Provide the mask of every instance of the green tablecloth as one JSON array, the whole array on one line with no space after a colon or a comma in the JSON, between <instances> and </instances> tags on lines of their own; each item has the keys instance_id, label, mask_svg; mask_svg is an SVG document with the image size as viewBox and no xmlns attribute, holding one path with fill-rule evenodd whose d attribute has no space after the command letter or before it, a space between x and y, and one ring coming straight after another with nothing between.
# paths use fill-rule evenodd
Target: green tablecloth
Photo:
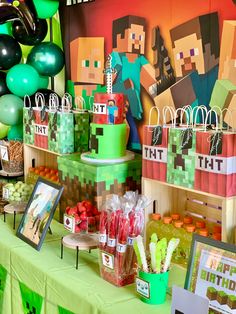
<instances>
[{"instance_id":1,"label":"green tablecloth","mask_svg":"<svg viewBox=\"0 0 236 314\"><path fill-rule=\"evenodd\" d=\"M157 306L148 305L140 301L135 292L135 285L130 285L122 288L118 288L105 281L100 277L97 251L95 250L90 254L87 252L81 252L79 256L79 269L75 270L75 251L70 249L64 248L64 260L60 258L60 238L67 233L62 225L53 220L52 225L53 235L48 234L40 252L35 250L27 244L15 236L15 232L12 228L12 216L8 215L6 224L0 216L0 264L7 272L6 282L2 300L2 314L30 314L35 312L35 314L70 314L70 312L77 314L109 314L132 313L139 314L170 313L171 299L168 294L165 304ZM185 275L185 271L177 266L172 266L170 272L169 287L175 284L183 286ZM1 293L0 295L0 308L1 306ZM17 223L20 221L18 216Z\"/></svg>"}]
</instances>

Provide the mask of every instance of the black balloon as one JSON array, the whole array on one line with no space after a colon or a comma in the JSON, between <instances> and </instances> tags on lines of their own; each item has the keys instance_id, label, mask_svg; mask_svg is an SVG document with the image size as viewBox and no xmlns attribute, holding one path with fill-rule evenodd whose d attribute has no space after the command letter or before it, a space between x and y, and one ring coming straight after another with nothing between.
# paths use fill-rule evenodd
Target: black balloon
<instances>
[{"instance_id":1,"label":"black balloon","mask_svg":"<svg viewBox=\"0 0 236 314\"><path fill-rule=\"evenodd\" d=\"M33 1L34 0L15 1L4 0L0 0L0 24L17 19L19 19L23 24L28 34L30 34L35 28L35 19L37 15ZM18 5L16 5L16 1L17 2Z\"/></svg>"},{"instance_id":2,"label":"black balloon","mask_svg":"<svg viewBox=\"0 0 236 314\"><path fill-rule=\"evenodd\" d=\"M12 26L13 34L13 35L17 41L24 45L28 45L32 46L37 44L41 42L46 36L48 31L48 27L47 23L45 19L36 19L35 22L35 30L28 34L23 24L19 21L15 21Z\"/></svg>"},{"instance_id":3,"label":"black balloon","mask_svg":"<svg viewBox=\"0 0 236 314\"><path fill-rule=\"evenodd\" d=\"M21 48L18 42L12 37L8 35L4 34L0 34L0 70L7 70L11 68L13 66L17 64L21 61L22 53Z\"/></svg>"},{"instance_id":4,"label":"black balloon","mask_svg":"<svg viewBox=\"0 0 236 314\"><path fill-rule=\"evenodd\" d=\"M52 90L48 89L39 89L36 93L30 96L30 102L29 104L29 99L26 98L25 101L25 106L28 107L31 105L33 107L35 107L36 106L35 97L37 93L39 93L43 95L45 100L45 104L48 108L49 106L49 102L50 96L51 94L51 97L55 95L58 97L58 103L60 106L61 102L61 97L56 93ZM40 103L39 103L40 105L42 104Z\"/></svg>"},{"instance_id":5,"label":"black balloon","mask_svg":"<svg viewBox=\"0 0 236 314\"><path fill-rule=\"evenodd\" d=\"M0 96L7 94L10 94L10 92L7 86L6 81L6 73L1 71L0 72Z\"/></svg>"}]
</instances>

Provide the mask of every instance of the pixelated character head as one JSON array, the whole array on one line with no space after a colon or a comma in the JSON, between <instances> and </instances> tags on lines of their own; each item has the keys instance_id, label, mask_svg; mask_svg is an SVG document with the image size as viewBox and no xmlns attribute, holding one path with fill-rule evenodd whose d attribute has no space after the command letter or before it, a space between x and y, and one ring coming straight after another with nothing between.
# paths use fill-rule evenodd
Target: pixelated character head
<instances>
[{"instance_id":1,"label":"pixelated character head","mask_svg":"<svg viewBox=\"0 0 236 314\"><path fill-rule=\"evenodd\" d=\"M205 74L219 63L219 29L218 16L217 12L203 15L186 22L170 30L174 58L176 77L181 78L195 70L197 70L199 74Z\"/></svg>"},{"instance_id":2,"label":"pixelated character head","mask_svg":"<svg viewBox=\"0 0 236 314\"><path fill-rule=\"evenodd\" d=\"M221 41L220 56L219 77L219 79L227 79L231 81L232 83L236 85L236 21L224 21Z\"/></svg>"},{"instance_id":3,"label":"pixelated character head","mask_svg":"<svg viewBox=\"0 0 236 314\"><path fill-rule=\"evenodd\" d=\"M123 17L113 21L112 40L113 38L113 50L119 52L131 53L144 54L145 50L145 42L146 22L144 18L136 16L130 15Z\"/></svg>"},{"instance_id":4,"label":"pixelated character head","mask_svg":"<svg viewBox=\"0 0 236 314\"><path fill-rule=\"evenodd\" d=\"M100 84L104 84L104 76L103 72L104 68L104 38L96 37L78 37L70 43L70 54L71 76L71 80L74 82L85 83Z\"/></svg>"},{"instance_id":5,"label":"pixelated character head","mask_svg":"<svg viewBox=\"0 0 236 314\"><path fill-rule=\"evenodd\" d=\"M115 106L115 101L113 100L108 100L108 106L112 107Z\"/></svg>"}]
</instances>

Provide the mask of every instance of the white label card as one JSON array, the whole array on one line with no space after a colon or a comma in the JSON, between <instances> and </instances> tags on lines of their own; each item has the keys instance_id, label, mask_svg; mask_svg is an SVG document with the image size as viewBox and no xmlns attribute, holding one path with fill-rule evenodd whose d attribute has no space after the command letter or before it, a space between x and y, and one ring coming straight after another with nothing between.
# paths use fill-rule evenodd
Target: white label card
<instances>
[{"instance_id":1,"label":"white label card","mask_svg":"<svg viewBox=\"0 0 236 314\"><path fill-rule=\"evenodd\" d=\"M137 293L144 297L149 299L150 297L150 284L146 281L138 277L136 277L136 289Z\"/></svg>"},{"instance_id":2,"label":"white label card","mask_svg":"<svg viewBox=\"0 0 236 314\"><path fill-rule=\"evenodd\" d=\"M1 159L5 161L9 161L9 159L7 147L3 146L0 146L1 158Z\"/></svg>"},{"instance_id":3,"label":"white label card","mask_svg":"<svg viewBox=\"0 0 236 314\"><path fill-rule=\"evenodd\" d=\"M102 252L102 264L106 267L113 270L114 268L114 256L108 253L104 252Z\"/></svg>"},{"instance_id":4,"label":"white label card","mask_svg":"<svg viewBox=\"0 0 236 314\"><path fill-rule=\"evenodd\" d=\"M48 127L47 125L43 125L35 124L35 134L39 135L48 136Z\"/></svg>"},{"instance_id":5,"label":"white label card","mask_svg":"<svg viewBox=\"0 0 236 314\"><path fill-rule=\"evenodd\" d=\"M8 188L3 187L2 194L3 199L8 200L10 196L10 192Z\"/></svg>"},{"instance_id":6,"label":"white label card","mask_svg":"<svg viewBox=\"0 0 236 314\"><path fill-rule=\"evenodd\" d=\"M121 253L125 253L127 245L126 244L122 244L118 243L117 246L117 252Z\"/></svg>"},{"instance_id":7,"label":"white label card","mask_svg":"<svg viewBox=\"0 0 236 314\"><path fill-rule=\"evenodd\" d=\"M104 243L108 242L107 241L107 234L99 234L99 242Z\"/></svg>"}]
</instances>

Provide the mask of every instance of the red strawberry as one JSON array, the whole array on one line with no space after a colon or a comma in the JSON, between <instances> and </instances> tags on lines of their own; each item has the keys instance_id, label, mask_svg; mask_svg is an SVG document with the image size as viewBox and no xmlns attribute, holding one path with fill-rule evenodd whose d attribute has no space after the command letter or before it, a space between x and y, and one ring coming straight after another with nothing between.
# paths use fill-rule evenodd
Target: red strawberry
<instances>
[{"instance_id":1,"label":"red strawberry","mask_svg":"<svg viewBox=\"0 0 236 314\"><path fill-rule=\"evenodd\" d=\"M93 207L92 203L90 202L92 201L86 201L85 205L84 205L86 208L88 212L89 210L92 211Z\"/></svg>"},{"instance_id":2,"label":"red strawberry","mask_svg":"<svg viewBox=\"0 0 236 314\"><path fill-rule=\"evenodd\" d=\"M96 207L93 209L93 215L95 216L100 215L100 213Z\"/></svg>"},{"instance_id":3,"label":"red strawberry","mask_svg":"<svg viewBox=\"0 0 236 314\"><path fill-rule=\"evenodd\" d=\"M82 212L80 215L80 219L82 220L86 220L87 218L87 213L86 212Z\"/></svg>"},{"instance_id":4,"label":"red strawberry","mask_svg":"<svg viewBox=\"0 0 236 314\"><path fill-rule=\"evenodd\" d=\"M87 221L83 221L79 224L79 228L84 231L85 230L87 230Z\"/></svg>"},{"instance_id":5,"label":"red strawberry","mask_svg":"<svg viewBox=\"0 0 236 314\"><path fill-rule=\"evenodd\" d=\"M68 205L66 208L66 214L68 214L68 212L70 209L70 207Z\"/></svg>"},{"instance_id":6,"label":"red strawberry","mask_svg":"<svg viewBox=\"0 0 236 314\"><path fill-rule=\"evenodd\" d=\"M88 224L91 225L95 225L96 223L95 217L88 217Z\"/></svg>"},{"instance_id":7,"label":"red strawberry","mask_svg":"<svg viewBox=\"0 0 236 314\"><path fill-rule=\"evenodd\" d=\"M89 210L85 213L87 213L87 217L92 217L93 215L92 211L90 210Z\"/></svg>"},{"instance_id":8,"label":"red strawberry","mask_svg":"<svg viewBox=\"0 0 236 314\"><path fill-rule=\"evenodd\" d=\"M86 211L86 207L82 204L82 202L78 203L77 206L78 210L81 214L81 212L85 212Z\"/></svg>"},{"instance_id":9,"label":"red strawberry","mask_svg":"<svg viewBox=\"0 0 236 314\"><path fill-rule=\"evenodd\" d=\"M77 225L80 220L81 220L79 215L77 213L73 215L73 216L75 220L75 222Z\"/></svg>"},{"instance_id":10,"label":"red strawberry","mask_svg":"<svg viewBox=\"0 0 236 314\"><path fill-rule=\"evenodd\" d=\"M80 233L81 230L79 226L77 224L75 227L75 233Z\"/></svg>"},{"instance_id":11,"label":"red strawberry","mask_svg":"<svg viewBox=\"0 0 236 314\"><path fill-rule=\"evenodd\" d=\"M74 208L70 208L67 213L69 215L73 215L77 214L77 207L72 207Z\"/></svg>"}]
</instances>

